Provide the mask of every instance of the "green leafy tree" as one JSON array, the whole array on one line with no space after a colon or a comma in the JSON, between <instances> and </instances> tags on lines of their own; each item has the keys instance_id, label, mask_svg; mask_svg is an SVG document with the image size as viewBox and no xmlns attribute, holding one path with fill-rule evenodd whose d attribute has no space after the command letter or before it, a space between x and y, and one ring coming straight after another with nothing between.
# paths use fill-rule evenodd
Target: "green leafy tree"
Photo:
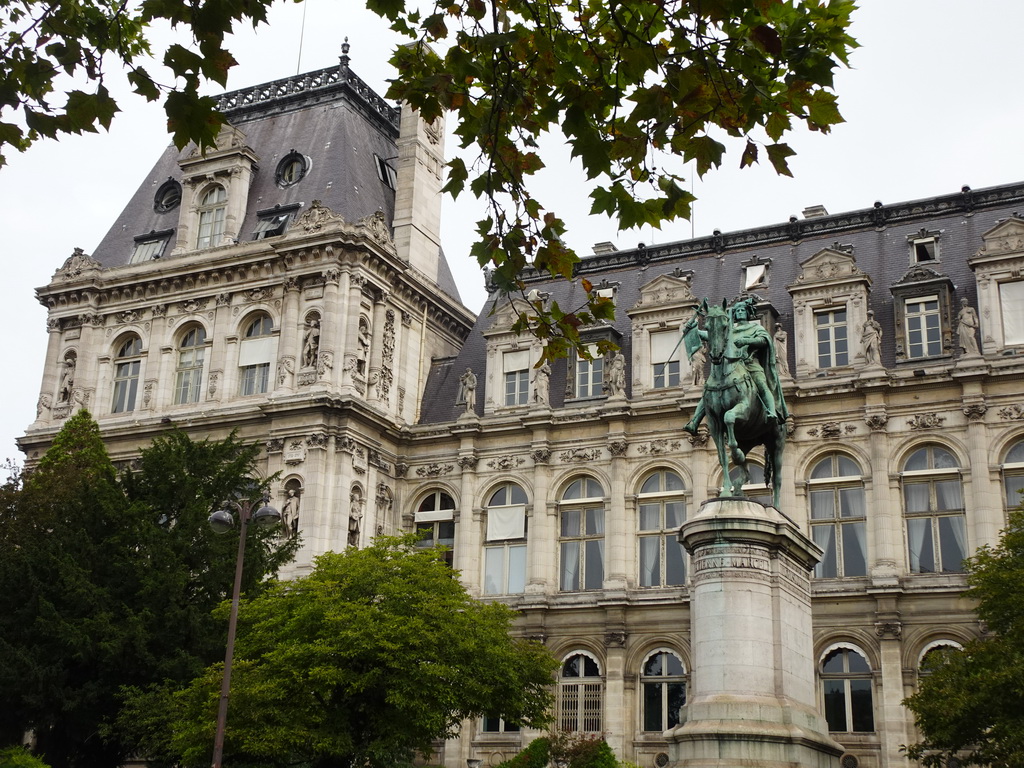
<instances>
[{"instance_id":1,"label":"green leafy tree","mask_svg":"<svg viewBox=\"0 0 1024 768\"><path fill-rule=\"evenodd\" d=\"M398 73L387 95L413 104L428 120L447 112L470 159L449 161L447 191L456 196L467 187L490 206L471 251L502 291L520 296L517 328L547 340L545 356L559 356L578 344L580 326L611 317L614 306L583 283L589 299L580 307L547 306L522 294L522 274L527 268L569 278L579 257L565 242L566 226L558 212L531 190L532 179L545 165L541 139L550 133L579 161L591 185L592 212L615 217L622 229L688 218L693 197L683 186L683 163L693 161L699 176L721 165L730 147L741 167L766 158L778 173L789 175L788 159L795 153L784 139L797 124L823 133L842 120L832 89L834 71L856 44L848 33L854 0L708 0L699 4L672 0L447 0L422 13L420 3L403 0L366 0L366 4L408 40L392 57ZM204 78L223 85L235 61L223 43L233 25L264 22L270 0L209 0L191 4L168 0L116 3L101 1L0 0L5 15L0 53L0 117L21 118L0 123L0 165L5 144L23 150L38 138L107 127L118 108L105 86L105 58L123 64L132 87L148 100L163 98L175 144L211 145L222 123L213 99L197 94ZM165 21L195 37L195 46L152 51L146 35L151 24ZM161 60L174 80L161 87L139 63L152 55ZM89 90L71 89L63 106L54 103L64 95L58 85L68 73Z\"/></svg>"},{"instance_id":2,"label":"green leafy tree","mask_svg":"<svg viewBox=\"0 0 1024 768\"><path fill-rule=\"evenodd\" d=\"M0 768L51 768L49 766L25 748L20 746L11 746L4 749L0 749Z\"/></svg>"},{"instance_id":3,"label":"green leafy tree","mask_svg":"<svg viewBox=\"0 0 1024 768\"><path fill-rule=\"evenodd\" d=\"M0 659L0 743L18 742L27 729L35 732L36 752L55 768L119 766L132 748L112 726L120 709L122 685L145 686L166 679L187 681L222 654L226 623L210 615L231 589L235 544L208 531L206 517L219 500L241 489L250 490L256 451L235 440L195 443L177 432L159 439L141 455L139 472L119 478L90 415L82 410L70 418L36 468L21 483L13 481L0 490ZM245 587L254 592L264 588L264 578L291 556L294 545L255 532Z\"/></svg>"},{"instance_id":4,"label":"green leafy tree","mask_svg":"<svg viewBox=\"0 0 1024 768\"><path fill-rule=\"evenodd\" d=\"M977 616L988 624L990 634L966 644L962 652L948 650L929 664L918 691L904 702L914 714L923 739L906 750L909 756L928 766L945 766L948 758L956 755L962 764L1019 768L1024 765L1024 599L1024 508L1010 512L1008 524L997 547L982 547L967 563L969 589L965 595L978 601Z\"/></svg>"},{"instance_id":5,"label":"green leafy tree","mask_svg":"<svg viewBox=\"0 0 1024 768\"><path fill-rule=\"evenodd\" d=\"M428 754L433 741L454 734L463 718L487 715L503 716L508 722L541 725L547 721L555 662L541 644L508 636L514 612L502 604L484 604L471 598L437 552L417 549L407 539L379 539L368 548L321 556L310 576L280 585L241 606L225 750L225 764L257 766L313 765L319 768L358 765L386 768L410 763L416 751ZM172 695L166 690L137 697L130 717L148 718L147 730L155 739L146 745L147 754L159 754L184 766L208 766L212 750L221 666L216 664L184 691Z\"/></svg>"}]
</instances>

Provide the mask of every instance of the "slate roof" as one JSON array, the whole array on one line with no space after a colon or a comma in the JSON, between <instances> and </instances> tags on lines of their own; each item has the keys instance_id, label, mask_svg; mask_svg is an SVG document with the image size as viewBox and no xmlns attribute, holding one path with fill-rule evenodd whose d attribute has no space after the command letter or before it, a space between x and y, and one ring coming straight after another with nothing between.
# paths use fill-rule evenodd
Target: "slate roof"
<instances>
[{"instance_id":1,"label":"slate roof","mask_svg":"<svg viewBox=\"0 0 1024 768\"><path fill-rule=\"evenodd\" d=\"M940 230L940 260L928 265L950 278L955 287L954 307L962 296L977 308L975 279L967 261L983 245L982 234L1015 213L1024 201L1024 182L979 190L964 189L956 194L872 208L734 232L655 246L620 251L583 258L575 272L597 285L603 279L620 283L615 298L617 310L613 328L621 335L618 341L627 362L627 382L632 383L631 318L625 313L640 300L640 287L677 269L694 271L691 284L694 295L719 302L724 298L732 300L742 293L743 265L756 255L761 261L771 259L768 288L753 291L780 312L778 320L793 339L793 306L787 287L795 282L800 264L818 252L837 243L852 248L858 267L872 278L870 306L883 329L882 363L889 368L895 366L893 298L890 289L911 269L908 238L923 229ZM424 393L421 423L442 423L456 419L464 407L455 405L461 375L468 366L485 381L486 341L482 335L495 321L489 315L499 297L492 292L459 356L434 361ZM533 272L524 276L528 287L549 292L562 308L579 307L586 298L579 279L555 281ZM566 382L566 362L560 359L552 368L550 396L551 408L563 407ZM484 386L477 387L477 414L483 413ZM795 351L790 342L791 368Z\"/></svg>"},{"instance_id":2,"label":"slate roof","mask_svg":"<svg viewBox=\"0 0 1024 768\"><path fill-rule=\"evenodd\" d=\"M389 222L393 220L395 191L379 179L374 154L396 166L399 110L387 103L350 70L344 56L338 66L227 93L219 97L219 105L230 123L244 132L247 145L255 151L260 164L250 189L245 218L240 229L240 240L249 238L257 223L257 211L302 202L304 211L315 198L351 223L381 210ZM162 214L154 210L154 196L167 179L182 180L178 160L191 154L191 146L180 152L172 145L167 148L92 255L104 268L127 264L134 249L136 236L173 229L178 225L180 207ZM297 184L281 189L274 180L278 162L293 149L311 159L309 171ZM440 288L455 299L460 295L442 253L438 279ZM174 238L163 256L168 259Z\"/></svg>"}]
</instances>

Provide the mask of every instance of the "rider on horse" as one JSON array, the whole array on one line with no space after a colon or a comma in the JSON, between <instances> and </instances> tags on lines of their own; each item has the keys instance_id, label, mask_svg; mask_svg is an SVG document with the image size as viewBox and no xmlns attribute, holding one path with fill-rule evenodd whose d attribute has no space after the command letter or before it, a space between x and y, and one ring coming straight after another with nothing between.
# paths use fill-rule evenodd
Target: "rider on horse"
<instances>
[{"instance_id":1,"label":"rider on horse","mask_svg":"<svg viewBox=\"0 0 1024 768\"><path fill-rule=\"evenodd\" d=\"M742 355L740 359L755 385L765 413L767 423L774 423L787 420L788 414L782 395L773 340L768 332L755 318L756 298L747 297L736 302L731 309L732 323L732 342ZM683 428L694 435L705 415L705 393L698 404L692 419ZM699 316L696 312L683 327L683 334L694 331L706 342L707 332L696 327Z\"/></svg>"}]
</instances>

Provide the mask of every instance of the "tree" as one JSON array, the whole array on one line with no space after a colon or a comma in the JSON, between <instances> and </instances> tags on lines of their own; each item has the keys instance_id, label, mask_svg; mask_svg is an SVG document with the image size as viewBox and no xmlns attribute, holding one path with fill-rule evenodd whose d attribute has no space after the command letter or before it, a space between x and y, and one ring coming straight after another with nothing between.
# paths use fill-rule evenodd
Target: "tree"
<instances>
[{"instance_id":1,"label":"tree","mask_svg":"<svg viewBox=\"0 0 1024 768\"><path fill-rule=\"evenodd\" d=\"M564 243L565 222L530 189L532 177L544 167L539 141L547 134L560 136L591 182L592 211L614 217L624 229L688 217L693 196L682 187L683 162L694 161L699 176L721 165L731 140L744 167L766 156L777 172L789 175L787 159L795 153L783 140L797 123L821 132L842 121L832 89L834 69L857 43L847 34L854 0L708 0L699 4L673 0L460 0L437 2L429 13L407 0L366 0L368 5L411 43L398 48L392 60L398 73L387 96L408 101L428 119L451 112L462 146L477 155L470 163L458 157L448 163L447 191L456 196L466 187L489 203L489 215L477 225L479 240L471 251L503 292L520 295L518 328L546 339L545 357L559 356L579 342L579 326L612 316L613 305L583 282L589 297L582 307L564 308L522 295L522 273L529 268L569 279L579 257ZM234 61L223 40L233 24L264 21L270 0L209 0L191 5L168 0L144 0L137 6L88 0L64 3L0 0L7 12L5 46L0 52L0 115L12 110L24 125L0 121L0 142L23 150L37 138L107 126L118 108L104 86L103 55L121 59L134 90L151 101L164 96L174 143L211 145L222 122L212 99L197 94L204 78L223 84ZM163 19L195 36L197 51L174 43L161 58L181 85L164 89L137 63L150 53L146 28ZM71 90L65 107L53 106L60 73L77 74L93 91Z\"/></svg>"},{"instance_id":2,"label":"tree","mask_svg":"<svg viewBox=\"0 0 1024 768\"><path fill-rule=\"evenodd\" d=\"M514 612L502 604L483 604L470 597L437 551L416 549L408 539L378 539L368 548L320 556L310 576L276 586L260 597L244 601L240 611L224 763L264 766L306 764L320 768L355 765L383 768L410 763L416 751L429 753L433 741L454 734L463 718L487 715L504 717L508 722L541 725L547 721L555 661L540 644L508 636ZM215 664L185 690L172 695L167 689L136 698L131 717L149 718L145 728L153 738L145 747L185 767L209 765L221 668Z\"/></svg>"},{"instance_id":3,"label":"tree","mask_svg":"<svg viewBox=\"0 0 1024 768\"><path fill-rule=\"evenodd\" d=\"M963 651L947 651L927 665L918 692L903 702L914 714L923 739L906 750L909 756L928 766L945 766L949 757L955 756L965 765L993 765L1011 768L1024 766L1024 600L1024 507L1010 513L1007 526L997 547L983 547L967 563L969 589L965 595L978 601L977 614L989 626L988 634L965 645Z\"/></svg>"},{"instance_id":4,"label":"tree","mask_svg":"<svg viewBox=\"0 0 1024 768\"><path fill-rule=\"evenodd\" d=\"M143 686L169 679L187 681L222 654L226 625L210 613L231 591L235 544L208 531L205 517L226 496L252 486L253 463L259 449L243 446L236 438L196 443L178 432L167 435L142 452L138 472L118 477L90 415L83 410L70 418L34 471L0 490L0 657L0 743L19 742L24 731L34 731L36 752L55 768L119 766L132 748L112 726L121 707L120 690L125 685ZM264 579L292 556L295 545L255 532L245 587L253 593L265 588Z\"/></svg>"}]
</instances>

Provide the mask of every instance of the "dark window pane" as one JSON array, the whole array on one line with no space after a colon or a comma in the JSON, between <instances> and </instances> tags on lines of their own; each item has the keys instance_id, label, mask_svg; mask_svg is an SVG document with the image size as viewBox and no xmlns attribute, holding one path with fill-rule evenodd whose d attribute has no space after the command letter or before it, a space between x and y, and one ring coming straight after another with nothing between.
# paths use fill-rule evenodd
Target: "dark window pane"
<instances>
[{"instance_id":1,"label":"dark window pane","mask_svg":"<svg viewBox=\"0 0 1024 768\"><path fill-rule=\"evenodd\" d=\"M678 541L674 533L665 536L666 568L666 586L677 586L685 584L686 579L685 556L683 547Z\"/></svg>"},{"instance_id":2,"label":"dark window pane","mask_svg":"<svg viewBox=\"0 0 1024 768\"><path fill-rule=\"evenodd\" d=\"M825 715L829 731L836 732L847 732L844 680L823 680L823 686Z\"/></svg>"},{"instance_id":3,"label":"dark window pane","mask_svg":"<svg viewBox=\"0 0 1024 768\"><path fill-rule=\"evenodd\" d=\"M668 701L667 722L667 727L671 728L679 725L680 719L680 711L686 702L685 683L668 683Z\"/></svg>"},{"instance_id":4,"label":"dark window pane","mask_svg":"<svg viewBox=\"0 0 1024 768\"><path fill-rule=\"evenodd\" d=\"M658 683L645 683L643 687L644 707L644 731L654 731L661 732L664 728L662 714L662 684Z\"/></svg>"},{"instance_id":5,"label":"dark window pane","mask_svg":"<svg viewBox=\"0 0 1024 768\"><path fill-rule=\"evenodd\" d=\"M874 732L871 686L871 680L850 680L851 705L853 726L853 732Z\"/></svg>"}]
</instances>

